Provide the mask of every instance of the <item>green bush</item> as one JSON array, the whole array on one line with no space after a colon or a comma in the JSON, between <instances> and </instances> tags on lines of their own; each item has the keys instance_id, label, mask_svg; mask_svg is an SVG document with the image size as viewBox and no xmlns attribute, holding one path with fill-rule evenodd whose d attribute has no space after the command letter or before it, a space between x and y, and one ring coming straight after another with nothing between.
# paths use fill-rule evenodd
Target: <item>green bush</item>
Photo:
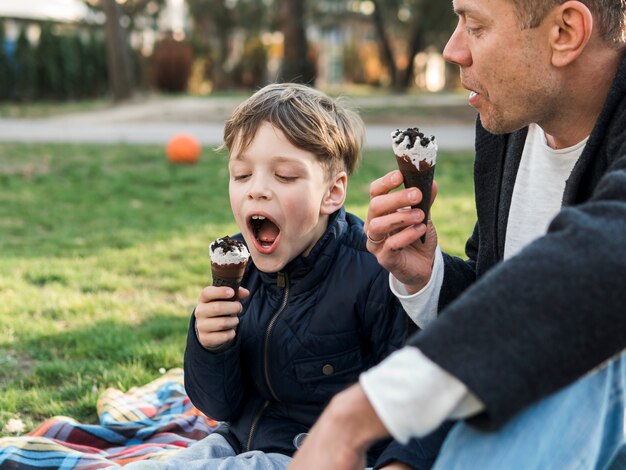
<instances>
[{"instance_id":1,"label":"green bush","mask_svg":"<svg viewBox=\"0 0 626 470\"><path fill-rule=\"evenodd\" d=\"M14 66L13 61L8 56L5 51L5 32L3 23L0 21L0 100L7 100L12 98L15 83Z\"/></svg>"},{"instance_id":2,"label":"green bush","mask_svg":"<svg viewBox=\"0 0 626 470\"><path fill-rule=\"evenodd\" d=\"M15 52L16 74L17 78L16 83L15 95L18 100L23 101L27 101L32 99L36 96L37 76L37 67L34 47L30 43L27 37L24 27L20 32L17 41Z\"/></svg>"},{"instance_id":3,"label":"green bush","mask_svg":"<svg viewBox=\"0 0 626 470\"><path fill-rule=\"evenodd\" d=\"M41 27L41 34L37 45L32 45L28 39L25 27L20 30L12 55L7 55L4 47L0 47L0 100L28 101L35 100L60 100L94 98L108 93L108 78L106 56L106 45L101 31L93 30L86 34L74 30L60 31L53 23L43 23ZM0 37L4 37L3 24L0 20Z\"/></svg>"}]
</instances>

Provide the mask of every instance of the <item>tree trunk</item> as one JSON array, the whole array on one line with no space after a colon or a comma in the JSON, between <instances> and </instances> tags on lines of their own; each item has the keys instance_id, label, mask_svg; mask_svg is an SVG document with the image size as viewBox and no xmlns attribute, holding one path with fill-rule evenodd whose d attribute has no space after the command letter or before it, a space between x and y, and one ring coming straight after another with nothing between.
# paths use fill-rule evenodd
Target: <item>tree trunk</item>
<instances>
[{"instance_id":1,"label":"tree trunk","mask_svg":"<svg viewBox=\"0 0 626 470\"><path fill-rule=\"evenodd\" d=\"M399 90L407 90L411 85L411 80L414 74L414 61L415 55L421 51L424 47L423 28L420 22L414 22L411 29L407 51L407 67L400 73L395 87Z\"/></svg>"},{"instance_id":2,"label":"tree trunk","mask_svg":"<svg viewBox=\"0 0 626 470\"><path fill-rule=\"evenodd\" d=\"M104 0L103 4L106 17L106 23L105 27L107 50L107 59L111 88L114 100L119 101L130 98L132 94L132 75L130 57L125 32L120 25L121 11L119 6L115 0Z\"/></svg>"},{"instance_id":3,"label":"tree trunk","mask_svg":"<svg viewBox=\"0 0 626 470\"><path fill-rule=\"evenodd\" d=\"M383 63L388 69L392 86L395 88L397 80L398 73L391 45L387 34L383 15L383 11L379 0L373 0L375 7L373 15L374 24L378 39L378 42Z\"/></svg>"},{"instance_id":4,"label":"tree trunk","mask_svg":"<svg viewBox=\"0 0 626 470\"><path fill-rule=\"evenodd\" d=\"M305 15L306 5L306 0L282 0L280 16L280 23L284 38L284 53L281 74L281 79L285 81L304 83L313 83L315 79L315 68L309 57L309 50L306 35Z\"/></svg>"}]
</instances>

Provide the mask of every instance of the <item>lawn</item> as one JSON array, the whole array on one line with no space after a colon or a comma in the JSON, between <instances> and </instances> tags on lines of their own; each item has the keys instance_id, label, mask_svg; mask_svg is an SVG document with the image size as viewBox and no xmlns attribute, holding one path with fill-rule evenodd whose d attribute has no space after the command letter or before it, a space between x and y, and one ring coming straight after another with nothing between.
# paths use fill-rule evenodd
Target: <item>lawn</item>
<instances>
[{"instance_id":1,"label":"lawn","mask_svg":"<svg viewBox=\"0 0 626 470\"><path fill-rule=\"evenodd\" d=\"M53 415L66 415L87 423L96 422L95 399L109 386L124 390L154 379L165 369L181 367L188 319L200 289L210 281L207 245L212 238L236 231L228 204L226 156L205 148L201 161L196 166L174 167L168 164L160 146L33 145L0 143L0 386L0 436L9 418L20 418L28 430ZM441 192L433 211L443 248L460 255L475 218L472 192L472 158L467 153L442 153L436 170ZM367 211L369 182L395 166L389 152L367 152L361 167L350 183L347 209L363 217Z\"/></svg>"}]
</instances>

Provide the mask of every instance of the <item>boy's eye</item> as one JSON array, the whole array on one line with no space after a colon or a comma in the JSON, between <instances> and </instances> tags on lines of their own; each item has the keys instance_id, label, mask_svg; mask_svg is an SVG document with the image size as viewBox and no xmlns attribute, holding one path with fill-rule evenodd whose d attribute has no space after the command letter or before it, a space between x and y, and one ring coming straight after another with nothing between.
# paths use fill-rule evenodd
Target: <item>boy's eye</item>
<instances>
[{"instance_id":1,"label":"boy's eye","mask_svg":"<svg viewBox=\"0 0 626 470\"><path fill-rule=\"evenodd\" d=\"M277 178L283 181L288 182L292 182L297 180L299 178L295 176L290 176L278 174L276 174Z\"/></svg>"},{"instance_id":2,"label":"boy's eye","mask_svg":"<svg viewBox=\"0 0 626 470\"><path fill-rule=\"evenodd\" d=\"M249 174L241 174L237 175L233 175L232 178L235 181L240 181L244 180L250 176Z\"/></svg>"}]
</instances>

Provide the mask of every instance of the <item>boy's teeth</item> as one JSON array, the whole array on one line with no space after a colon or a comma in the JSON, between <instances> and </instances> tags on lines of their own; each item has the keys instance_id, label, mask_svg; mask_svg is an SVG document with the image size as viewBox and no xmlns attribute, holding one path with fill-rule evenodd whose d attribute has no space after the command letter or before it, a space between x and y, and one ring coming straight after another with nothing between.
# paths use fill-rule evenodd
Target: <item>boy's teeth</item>
<instances>
[{"instance_id":1,"label":"boy's teeth","mask_svg":"<svg viewBox=\"0 0 626 470\"><path fill-rule=\"evenodd\" d=\"M265 220L265 217L260 215L253 215L252 218L254 220Z\"/></svg>"}]
</instances>

